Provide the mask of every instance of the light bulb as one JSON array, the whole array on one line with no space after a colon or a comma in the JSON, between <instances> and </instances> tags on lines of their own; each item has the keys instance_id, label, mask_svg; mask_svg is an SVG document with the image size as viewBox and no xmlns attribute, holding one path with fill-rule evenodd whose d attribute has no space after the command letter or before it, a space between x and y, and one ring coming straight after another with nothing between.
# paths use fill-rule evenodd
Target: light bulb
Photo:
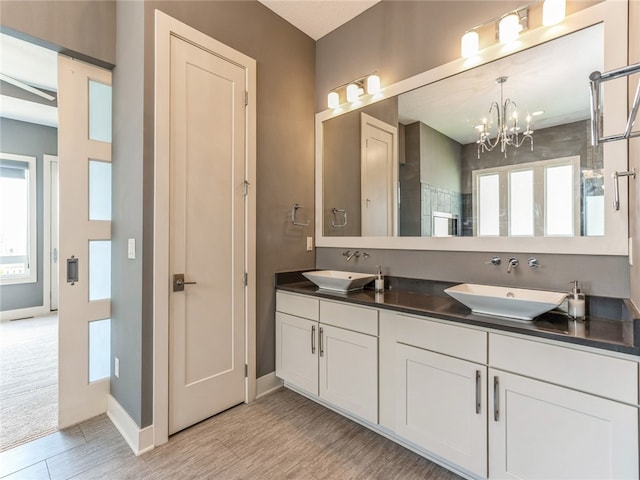
<instances>
[{"instance_id":1,"label":"light bulb","mask_svg":"<svg viewBox=\"0 0 640 480\"><path fill-rule=\"evenodd\" d=\"M473 30L467 32L462 36L461 43L461 53L462 57L467 58L471 57L477 54L479 50L479 33Z\"/></svg>"},{"instance_id":2,"label":"light bulb","mask_svg":"<svg viewBox=\"0 0 640 480\"><path fill-rule=\"evenodd\" d=\"M333 91L328 93L328 108L333 109L337 108L339 105L339 95L337 92Z\"/></svg>"},{"instance_id":3,"label":"light bulb","mask_svg":"<svg viewBox=\"0 0 640 480\"><path fill-rule=\"evenodd\" d=\"M502 18L499 22L499 39L500 43L504 44L509 43L517 39L520 31L522 30L519 20L519 15L516 13L512 13Z\"/></svg>"},{"instance_id":4,"label":"light bulb","mask_svg":"<svg viewBox=\"0 0 640 480\"><path fill-rule=\"evenodd\" d=\"M360 95L360 88L357 84L353 83L348 85L346 91L347 97L347 101L350 102L355 102L358 98Z\"/></svg>"},{"instance_id":5,"label":"light bulb","mask_svg":"<svg viewBox=\"0 0 640 480\"><path fill-rule=\"evenodd\" d=\"M544 26L549 26L554 25L561 22L564 18L566 14L566 0L544 0L543 7L543 19L542 21Z\"/></svg>"},{"instance_id":6,"label":"light bulb","mask_svg":"<svg viewBox=\"0 0 640 480\"><path fill-rule=\"evenodd\" d=\"M376 74L371 74L367 79L367 93L371 95L374 95L380 92L380 77Z\"/></svg>"}]
</instances>

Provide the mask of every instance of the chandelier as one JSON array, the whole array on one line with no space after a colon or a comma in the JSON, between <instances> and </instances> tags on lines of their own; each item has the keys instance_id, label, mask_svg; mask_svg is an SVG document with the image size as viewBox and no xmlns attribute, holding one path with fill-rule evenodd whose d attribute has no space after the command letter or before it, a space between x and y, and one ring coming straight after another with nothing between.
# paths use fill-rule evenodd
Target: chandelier
<instances>
[{"instance_id":1,"label":"chandelier","mask_svg":"<svg viewBox=\"0 0 640 480\"><path fill-rule=\"evenodd\" d=\"M533 151L533 131L530 126L531 120L531 116L527 116L527 124L526 129L521 136L519 130L517 105L509 99L504 100L503 88L509 77L501 76L496 79L496 83L500 85L500 103L494 101L491 105L489 111L490 119L494 111L497 119L497 132L493 133L489 131L489 126L486 118L483 119L482 124L476 127L480 133L477 142L478 146L478 160L481 153L490 152L500 144L500 150L507 158L507 146L512 146L519 149L528 138L530 145L531 151Z\"/></svg>"}]
</instances>

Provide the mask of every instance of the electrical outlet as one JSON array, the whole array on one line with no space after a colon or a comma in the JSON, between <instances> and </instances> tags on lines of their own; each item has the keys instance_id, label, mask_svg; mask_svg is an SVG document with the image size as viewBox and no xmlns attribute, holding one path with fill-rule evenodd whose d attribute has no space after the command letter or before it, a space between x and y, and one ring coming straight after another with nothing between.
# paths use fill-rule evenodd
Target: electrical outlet
<instances>
[{"instance_id":1,"label":"electrical outlet","mask_svg":"<svg viewBox=\"0 0 640 480\"><path fill-rule=\"evenodd\" d=\"M114 373L115 377L119 378L120 362L118 357L114 357Z\"/></svg>"},{"instance_id":2,"label":"electrical outlet","mask_svg":"<svg viewBox=\"0 0 640 480\"><path fill-rule=\"evenodd\" d=\"M313 250L313 237L307 237L306 248L307 251L310 252Z\"/></svg>"}]
</instances>

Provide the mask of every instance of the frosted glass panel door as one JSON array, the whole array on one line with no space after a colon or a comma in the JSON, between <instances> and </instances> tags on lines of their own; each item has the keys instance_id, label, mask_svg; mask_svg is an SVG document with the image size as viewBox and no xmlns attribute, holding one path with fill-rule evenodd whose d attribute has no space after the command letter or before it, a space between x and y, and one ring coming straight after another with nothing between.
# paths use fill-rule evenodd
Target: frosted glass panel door
<instances>
[{"instance_id":1,"label":"frosted glass panel door","mask_svg":"<svg viewBox=\"0 0 640 480\"><path fill-rule=\"evenodd\" d=\"M111 193L111 72L69 58L59 57L58 105L59 111L59 232L61 261L59 295L59 424L63 428L104 412L109 389L110 361ZM67 262L77 261L77 281L67 282Z\"/></svg>"},{"instance_id":2,"label":"frosted glass panel door","mask_svg":"<svg viewBox=\"0 0 640 480\"><path fill-rule=\"evenodd\" d=\"M94 321L89 323L89 382L97 381L109 377L110 373L110 319Z\"/></svg>"},{"instance_id":3,"label":"frosted glass panel door","mask_svg":"<svg viewBox=\"0 0 640 480\"><path fill-rule=\"evenodd\" d=\"M112 117L111 113L112 97L112 86L91 80L89 82L89 139L104 142L111 142L112 128Z\"/></svg>"},{"instance_id":4,"label":"frosted glass panel door","mask_svg":"<svg viewBox=\"0 0 640 480\"><path fill-rule=\"evenodd\" d=\"M89 165L89 220L111 220L111 164L108 162L90 160Z\"/></svg>"}]
</instances>

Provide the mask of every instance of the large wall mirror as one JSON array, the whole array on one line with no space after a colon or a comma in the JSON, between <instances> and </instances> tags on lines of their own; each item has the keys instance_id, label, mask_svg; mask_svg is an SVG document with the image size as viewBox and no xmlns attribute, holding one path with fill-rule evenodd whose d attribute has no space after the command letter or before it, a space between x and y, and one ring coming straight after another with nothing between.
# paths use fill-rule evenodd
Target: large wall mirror
<instances>
[{"instance_id":1,"label":"large wall mirror","mask_svg":"<svg viewBox=\"0 0 640 480\"><path fill-rule=\"evenodd\" d=\"M592 147L590 143L589 73L621 67L626 61L626 13L623 2L608 1L574 14L557 27L536 29L521 36L521 43L511 52L492 46L473 67L461 59L385 89L385 97L345 111L323 112L316 117L317 232L319 246L497 251L501 250L558 253L627 254L627 210L612 210L611 172L627 169L625 141ZM605 130L623 130L626 117L626 83L622 81L605 91ZM498 109L506 135L498 137ZM626 184L620 191L626 196Z\"/></svg>"}]
</instances>

